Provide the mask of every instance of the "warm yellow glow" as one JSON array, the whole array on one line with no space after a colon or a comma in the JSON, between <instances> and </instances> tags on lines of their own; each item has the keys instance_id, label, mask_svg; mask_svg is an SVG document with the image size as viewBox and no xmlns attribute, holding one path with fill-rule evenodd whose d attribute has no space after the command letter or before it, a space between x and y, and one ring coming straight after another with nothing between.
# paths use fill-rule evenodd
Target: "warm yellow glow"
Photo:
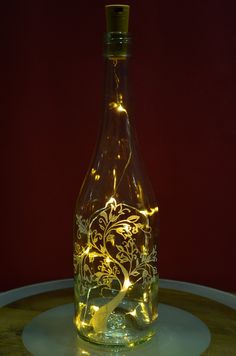
<instances>
[{"instance_id":1,"label":"warm yellow glow","mask_svg":"<svg viewBox=\"0 0 236 356\"><path fill-rule=\"evenodd\" d=\"M139 181L137 184L137 198L140 198L140 201L143 201L144 200L143 193L142 185L141 185Z\"/></svg>"},{"instance_id":2,"label":"warm yellow glow","mask_svg":"<svg viewBox=\"0 0 236 356\"><path fill-rule=\"evenodd\" d=\"M108 263L112 262L111 261L111 260L108 256L106 259L107 264Z\"/></svg>"},{"instance_id":3,"label":"warm yellow glow","mask_svg":"<svg viewBox=\"0 0 236 356\"><path fill-rule=\"evenodd\" d=\"M116 191L116 184L117 180L116 175L116 171L114 167L113 172L113 179L114 177L113 184L113 190Z\"/></svg>"},{"instance_id":4,"label":"warm yellow glow","mask_svg":"<svg viewBox=\"0 0 236 356\"><path fill-rule=\"evenodd\" d=\"M81 327L87 326L90 325L85 322L80 320L79 316L78 315L75 319L75 323L78 329L82 328Z\"/></svg>"},{"instance_id":5,"label":"warm yellow glow","mask_svg":"<svg viewBox=\"0 0 236 356\"><path fill-rule=\"evenodd\" d=\"M117 102L119 103L113 102L112 101L109 105L110 109L114 109L119 112L125 112L127 115L127 112L123 105L122 106L122 102Z\"/></svg>"},{"instance_id":6,"label":"warm yellow glow","mask_svg":"<svg viewBox=\"0 0 236 356\"><path fill-rule=\"evenodd\" d=\"M107 202L105 205L105 207L108 207L110 205L116 205L117 204L115 198L111 197Z\"/></svg>"},{"instance_id":7,"label":"warm yellow glow","mask_svg":"<svg viewBox=\"0 0 236 356\"><path fill-rule=\"evenodd\" d=\"M144 292L143 294L143 298L144 302L148 302L148 296L147 292Z\"/></svg>"},{"instance_id":8,"label":"warm yellow glow","mask_svg":"<svg viewBox=\"0 0 236 356\"><path fill-rule=\"evenodd\" d=\"M78 315L75 319L75 323L77 328L79 329L80 327L80 323L81 325L80 320L79 316Z\"/></svg>"},{"instance_id":9,"label":"warm yellow glow","mask_svg":"<svg viewBox=\"0 0 236 356\"><path fill-rule=\"evenodd\" d=\"M99 256L96 252L93 252L89 253L89 258L94 258Z\"/></svg>"},{"instance_id":10,"label":"warm yellow glow","mask_svg":"<svg viewBox=\"0 0 236 356\"><path fill-rule=\"evenodd\" d=\"M129 279L130 278L126 278L124 282L123 289L126 290L132 285L132 284Z\"/></svg>"},{"instance_id":11,"label":"warm yellow glow","mask_svg":"<svg viewBox=\"0 0 236 356\"><path fill-rule=\"evenodd\" d=\"M119 104L116 109L117 109L118 112L123 112L127 113L126 109L119 103Z\"/></svg>"},{"instance_id":12,"label":"warm yellow glow","mask_svg":"<svg viewBox=\"0 0 236 356\"><path fill-rule=\"evenodd\" d=\"M110 241L113 247L115 243L115 240L113 236L109 236L109 243Z\"/></svg>"},{"instance_id":13,"label":"warm yellow glow","mask_svg":"<svg viewBox=\"0 0 236 356\"><path fill-rule=\"evenodd\" d=\"M134 342L130 342L128 345L128 347L134 347L135 345L135 343Z\"/></svg>"},{"instance_id":14,"label":"warm yellow glow","mask_svg":"<svg viewBox=\"0 0 236 356\"><path fill-rule=\"evenodd\" d=\"M143 244L141 248L142 250L142 254L144 255L148 255L149 253L149 252L148 248L144 245Z\"/></svg>"},{"instance_id":15,"label":"warm yellow glow","mask_svg":"<svg viewBox=\"0 0 236 356\"><path fill-rule=\"evenodd\" d=\"M139 304L141 308L141 312L145 321L148 323L150 323L150 317L148 313L147 309L144 303L141 303Z\"/></svg>"},{"instance_id":16,"label":"warm yellow glow","mask_svg":"<svg viewBox=\"0 0 236 356\"><path fill-rule=\"evenodd\" d=\"M122 157L118 154L117 157L119 159Z\"/></svg>"},{"instance_id":17,"label":"warm yellow glow","mask_svg":"<svg viewBox=\"0 0 236 356\"><path fill-rule=\"evenodd\" d=\"M91 305L90 309L95 312L99 310L99 307L95 305Z\"/></svg>"},{"instance_id":18,"label":"warm yellow glow","mask_svg":"<svg viewBox=\"0 0 236 356\"><path fill-rule=\"evenodd\" d=\"M87 248L84 252L84 254L88 254L90 249L88 246Z\"/></svg>"},{"instance_id":19,"label":"warm yellow glow","mask_svg":"<svg viewBox=\"0 0 236 356\"><path fill-rule=\"evenodd\" d=\"M100 178L100 175L98 174L95 175L95 179L97 182Z\"/></svg>"},{"instance_id":20,"label":"warm yellow glow","mask_svg":"<svg viewBox=\"0 0 236 356\"><path fill-rule=\"evenodd\" d=\"M123 228L127 231L125 232L129 232L130 230L130 226L127 224L123 224Z\"/></svg>"},{"instance_id":21,"label":"warm yellow glow","mask_svg":"<svg viewBox=\"0 0 236 356\"><path fill-rule=\"evenodd\" d=\"M90 352L84 350L80 350L82 355L88 356L91 355Z\"/></svg>"},{"instance_id":22,"label":"warm yellow glow","mask_svg":"<svg viewBox=\"0 0 236 356\"><path fill-rule=\"evenodd\" d=\"M133 310L126 314L129 314L133 316L134 317L138 316L137 315L136 309Z\"/></svg>"},{"instance_id":23,"label":"warm yellow glow","mask_svg":"<svg viewBox=\"0 0 236 356\"><path fill-rule=\"evenodd\" d=\"M94 175L96 173L96 169L92 168L91 171L91 175Z\"/></svg>"},{"instance_id":24,"label":"warm yellow glow","mask_svg":"<svg viewBox=\"0 0 236 356\"><path fill-rule=\"evenodd\" d=\"M151 216L155 213L159 211L159 208L157 207L153 208L151 208L150 211L146 210L142 210L139 212L146 216Z\"/></svg>"}]
</instances>

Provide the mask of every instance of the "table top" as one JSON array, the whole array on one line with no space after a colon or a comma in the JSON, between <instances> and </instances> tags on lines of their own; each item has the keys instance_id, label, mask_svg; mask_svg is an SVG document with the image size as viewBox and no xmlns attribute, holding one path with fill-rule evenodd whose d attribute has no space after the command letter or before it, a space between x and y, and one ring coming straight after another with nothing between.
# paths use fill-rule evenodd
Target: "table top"
<instances>
[{"instance_id":1,"label":"table top","mask_svg":"<svg viewBox=\"0 0 236 356\"><path fill-rule=\"evenodd\" d=\"M184 282L165 280L160 280L159 303L170 306L189 313L201 321L208 329L210 333L210 342L207 348L203 351L202 355L219 355L236 356L236 296L231 294L214 289ZM73 303L73 283L72 279L62 280L42 283L13 290L6 292L0 294L0 355L29 355L31 354L24 345L22 338L23 331L29 323L44 312L49 311L53 308ZM97 355L90 352L86 351L88 355Z\"/></svg>"}]
</instances>

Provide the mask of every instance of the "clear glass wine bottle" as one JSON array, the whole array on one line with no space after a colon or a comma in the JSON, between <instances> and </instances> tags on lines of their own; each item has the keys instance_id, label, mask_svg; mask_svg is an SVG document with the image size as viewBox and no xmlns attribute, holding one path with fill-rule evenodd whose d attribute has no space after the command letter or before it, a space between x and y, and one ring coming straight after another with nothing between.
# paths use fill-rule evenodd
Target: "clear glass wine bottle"
<instances>
[{"instance_id":1,"label":"clear glass wine bottle","mask_svg":"<svg viewBox=\"0 0 236 356\"><path fill-rule=\"evenodd\" d=\"M159 211L153 191L143 168L138 152L136 138L130 113L128 78L128 64L130 52L130 37L127 30L128 14L129 7L125 5L113 5L106 8L107 14L108 31L105 36L105 62L106 69L104 117L98 142L92 162L81 189L76 205L74 228L74 278L75 300L75 324L78 332L81 337L91 342L104 345L131 346L150 339L156 330L155 322L158 316L157 307L158 282L157 261L157 245L159 233Z\"/></svg>"}]
</instances>

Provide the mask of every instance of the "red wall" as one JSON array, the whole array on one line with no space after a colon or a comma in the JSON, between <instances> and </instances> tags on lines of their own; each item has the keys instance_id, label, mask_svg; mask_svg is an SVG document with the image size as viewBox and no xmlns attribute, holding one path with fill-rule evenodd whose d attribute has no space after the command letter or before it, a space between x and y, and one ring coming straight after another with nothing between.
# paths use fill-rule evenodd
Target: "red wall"
<instances>
[{"instance_id":1,"label":"red wall","mask_svg":"<svg viewBox=\"0 0 236 356\"><path fill-rule=\"evenodd\" d=\"M153 1L131 1L131 31L134 38L132 68L135 121L143 157L154 187L159 195L161 210L161 233L159 266L161 277L194 282L236 292L235 262L236 254L236 223L235 212L236 190L236 128L235 105L236 31L234 2L210 0L198 1ZM103 80L102 38L105 27L103 1L36 1L1 1L0 17L3 37L1 44L1 67L2 101L0 109L1 170L0 183L1 205L1 247L0 252L1 270L1 290L36 282L72 276L72 219L75 201L95 143L101 115Z\"/></svg>"}]
</instances>

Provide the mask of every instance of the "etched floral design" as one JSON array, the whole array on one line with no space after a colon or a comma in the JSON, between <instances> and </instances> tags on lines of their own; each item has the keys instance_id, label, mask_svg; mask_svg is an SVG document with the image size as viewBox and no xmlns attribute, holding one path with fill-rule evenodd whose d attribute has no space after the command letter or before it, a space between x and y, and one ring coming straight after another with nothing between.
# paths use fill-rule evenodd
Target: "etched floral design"
<instances>
[{"instance_id":1,"label":"etched floral design","mask_svg":"<svg viewBox=\"0 0 236 356\"><path fill-rule=\"evenodd\" d=\"M157 269L155 265L157 260L157 254L156 245L150 244L151 230L148 217L139 212L138 210L125 204L117 204L114 198L104 209L97 212L88 220L84 220L80 215L76 217L77 227L77 242L75 242L74 259L74 264L75 274L79 275L80 285L80 293L83 294L87 287L91 287L95 285L117 290L117 294L111 301L94 313L91 323L96 332L104 330L110 313L114 310L124 297L128 289L135 285L137 282L141 282L143 287L150 283L152 279L157 273ZM86 234L87 240L85 245L80 244L80 239ZM139 243L136 242L138 237Z\"/></svg>"}]
</instances>

